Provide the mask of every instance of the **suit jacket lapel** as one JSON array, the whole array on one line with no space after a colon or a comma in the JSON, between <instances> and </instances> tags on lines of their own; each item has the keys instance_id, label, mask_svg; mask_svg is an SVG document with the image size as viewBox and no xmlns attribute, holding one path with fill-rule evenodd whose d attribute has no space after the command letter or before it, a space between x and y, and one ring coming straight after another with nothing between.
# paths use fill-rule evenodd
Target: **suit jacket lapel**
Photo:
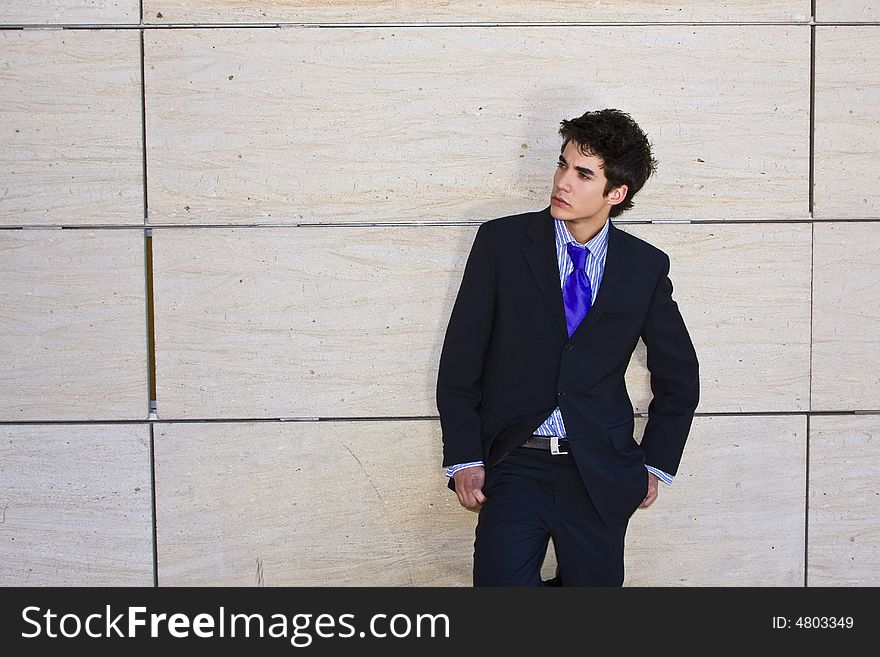
<instances>
[{"instance_id":1,"label":"suit jacket lapel","mask_svg":"<svg viewBox=\"0 0 880 657\"><path fill-rule=\"evenodd\" d=\"M550 214L549 207L543 212L537 214L533 217L527 230L527 235L532 241L524 247L524 253L539 287L548 305L551 315L557 323L564 336L567 338L567 328L559 278L559 272L556 251L554 220Z\"/></svg>"}]
</instances>

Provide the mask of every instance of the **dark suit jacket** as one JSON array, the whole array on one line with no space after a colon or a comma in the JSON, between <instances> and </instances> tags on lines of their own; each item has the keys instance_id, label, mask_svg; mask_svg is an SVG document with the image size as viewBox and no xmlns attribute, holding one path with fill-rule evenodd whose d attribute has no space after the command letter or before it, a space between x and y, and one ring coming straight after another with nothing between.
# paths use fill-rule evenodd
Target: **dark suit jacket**
<instances>
[{"instance_id":1,"label":"dark suit jacket","mask_svg":"<svg viewBox=\"0 0 880 657\"><path fill-rule=\"evenodd\" d=\"M506 217L483 223L477 232L447 329L439 366L437 395L444 445L444 466L483 460L489 469L528 438L558 405L561 409L573 455L586 488L601 517L610 527L624 523L639 505L648 490L645 463L674 475L677 471L699 396L698 363L691 340L672 295L668 255L647 243L610 225L604 274L595 303L572 337L568 338L557 263L553 219L549 210ZM624 374L640 336L645 342L653 396L648 412L648 422L640 445L634 438L634 411L624 383Z\"/></svg>"}]
</instances>

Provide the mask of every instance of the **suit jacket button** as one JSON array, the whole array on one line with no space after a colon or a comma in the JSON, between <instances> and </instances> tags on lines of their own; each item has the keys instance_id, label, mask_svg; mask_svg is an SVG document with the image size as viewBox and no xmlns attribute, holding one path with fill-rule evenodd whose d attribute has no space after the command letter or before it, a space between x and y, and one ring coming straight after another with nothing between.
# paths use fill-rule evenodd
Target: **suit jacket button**
<instances>
[{"instance_id":1,"label":"suit jacket button","mask_svg":"<svg viewBox=\"0 0 880 657\"><path fill-rule=\"evenodd\" d=\"M566 345L565 349L568 351L569 351L573 350L574 346L574 345L570 343Z\"/></svg>"},{"instance_id":2,"label":"suit jacket button","mask_svg":"<svg viewBox=\"0 0 880 657\"><path fill-rule=\"evenodd\" d=\"M559 391L558 394L558 396L562 397L566 396L566 393L563 391Z\"/></svg>"}]
</instances>

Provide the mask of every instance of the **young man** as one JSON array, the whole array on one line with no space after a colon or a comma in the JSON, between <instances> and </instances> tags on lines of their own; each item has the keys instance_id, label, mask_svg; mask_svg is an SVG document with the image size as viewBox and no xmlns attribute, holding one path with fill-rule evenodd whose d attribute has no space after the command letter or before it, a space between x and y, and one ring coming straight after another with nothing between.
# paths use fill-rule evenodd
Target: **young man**
<instances>
[{"instance_id":1,"label":"young man","mask_svg":"<svg viewBox=\"0 0 880 657\"><path fill-rule=\"evenodd\" d=\"M437 397L444 442L444 466L462 507L478 512L473 573L475 586L537 586L549 539L553 537L558 566L554 586L620 586L623 582L624 537L628 520L637 508L650 506L658 495L658 478L670 483L677 470L698 400L698 363L689 335L672 296L668 257L658 249L616 228L609 219L632 207L632 199L656 167L647 138L635 122L624 112L607 108L561 123L562 146L548 209L486 221L477 232L447 329L439 366ZM646 344L653 396L641 444L635 442L633 410L623 377L639 338Z\"/></svg>"}]
</instances>

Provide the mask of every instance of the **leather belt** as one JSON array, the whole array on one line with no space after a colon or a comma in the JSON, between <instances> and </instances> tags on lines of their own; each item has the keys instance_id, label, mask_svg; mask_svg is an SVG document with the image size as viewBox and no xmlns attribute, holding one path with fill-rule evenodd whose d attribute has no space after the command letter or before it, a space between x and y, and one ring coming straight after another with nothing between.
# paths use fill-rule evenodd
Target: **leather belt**
<instances>
[{"instance_id":1,"label":"leather belt","mask_svg":"<svg viewBox=\"0 0 880 657\"><path fill-rule=\"evenodd\" d=\"M547 450L556 455L569 454L569 442L566 438L562 438L555 436L545 436L533 435L520 446L535 449Z\"/></svg>"}]
</instances>

